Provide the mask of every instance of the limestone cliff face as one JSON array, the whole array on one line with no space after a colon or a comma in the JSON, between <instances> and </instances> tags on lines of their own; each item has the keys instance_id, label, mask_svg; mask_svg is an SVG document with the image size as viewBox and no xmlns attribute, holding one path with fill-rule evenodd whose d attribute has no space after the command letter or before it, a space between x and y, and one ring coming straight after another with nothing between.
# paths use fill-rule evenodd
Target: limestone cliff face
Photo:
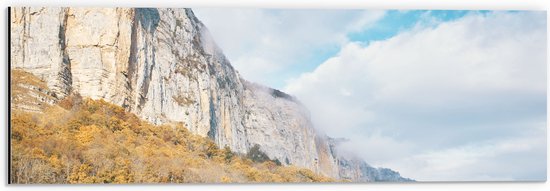
<instances>
[{"instance_id":1,"label":"limestone cliff face","mask_svg":"<svg viewBox=\"0 0 550 191\"><path fill-rule=\"evenodd\" d=\"M243 81L245 89L243 106L246 108L243 116L243 120L246 129L247 139L250 143L255 143L260 145L262 150L271 158L275 158L285 164L292 164L312 169L318 172L321 170L319 166L319 151L317 148L317 134L314 130L309 118L309 114L306 108L291 96L279 91L259 85ZM327 171L323 174L329 174Z\"/></svg>"},{"instance_id":2,"label":"limestone cliff face","mask_svg":"<svg viewBox=\"0 0 550 191\"><path fill-rule=\"evenodd\" d=\"M118 8L114 9L98 8L14 8L11 13L12 55L12 67L30 72L43 79L60 99L72 92L95 99L103 99L122 106L151 122L157 124L168 122L182 122L194 132L204 136L209 136L222 146L227 145L238 152L246 152L248 147L242 117L243 93L244 89L239 76L208 36L205 27L195 18L190 10L182 9L130 9Z\"/></svg>"},{"instance_id":3,"label":"limestone cliff face","mask_svg":"<svg viewBox=\"0 0 550 191\"><path fill-rule=\"evenodd\" d=\"M342 167L327 137L315 131L310 121L308 112L298 101L283 92L248 82L242 79L210 37L206 28L194 15L190 9L106 8L11 8L10 23L11 68L32 73L45 82L49 88L49 95L59 100L72 93L95 99L102 99L120 105L152 123L181 122L194 133L212 138L220 147L227 146L238 153L245 153L256 144L270 157L283 163L304 167L335 178L348 178L346 173L359 167ZM358 177L349 177L354 180L362 180Z\"/></svg>"}]
</instances>

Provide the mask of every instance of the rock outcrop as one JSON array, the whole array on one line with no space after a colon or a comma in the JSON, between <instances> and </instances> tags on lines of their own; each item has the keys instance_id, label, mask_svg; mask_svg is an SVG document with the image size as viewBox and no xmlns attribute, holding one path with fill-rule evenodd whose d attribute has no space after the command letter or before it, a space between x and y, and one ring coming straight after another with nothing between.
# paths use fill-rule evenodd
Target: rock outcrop
<instances>
[{"instance_id":1,"label":"rock outcrop","mask_svg":"<svg viewBox=\"0 0 550 191\"><path fill-rule=\"evenodd\" d=\"M414 180L406 178L401 177L399 173L387 168L375 168L369 165L364 161L360 159L353 158L349 159L343 157L339 157L339 163L338 165L340 169L339 177L343 179L353 180L359 182L410 182Z\"/></svg>"},{"instance_id":2,"label":"rock outcrop","mask_svg":"<svg viewBox=\"0 0 550 191\"><path fill-rule=\"evenodd\" d=\"M154 124L181 122L194 133L211 138L221 147L228 146L235 152L245 153L256 144L271 158L289 164L307 168L332 177L350 179L356 181L402 180L399 175L383 169L374 169L363 162L358 165L335 154L334 149L327 137L315 131L310 121L308 111L295 98L280 91L254 84L242 79L210 37L207 29L194 15L190 9L112 8L22 8L10 9L11 55L11 68L30 72L45 82L49 88L49 95L58 100L72 93L95 99L102 99L121 106ZM358 171L364 175L352 175Z\"/></svg>"}]
</instances>

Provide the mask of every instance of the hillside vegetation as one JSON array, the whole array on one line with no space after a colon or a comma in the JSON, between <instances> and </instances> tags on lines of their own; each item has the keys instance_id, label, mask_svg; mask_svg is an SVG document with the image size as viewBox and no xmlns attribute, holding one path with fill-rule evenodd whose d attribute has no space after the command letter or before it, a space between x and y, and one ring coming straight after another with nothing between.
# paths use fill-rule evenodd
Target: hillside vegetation
<instances>
[{"instance_id":1,"label":"hillside vegetation","mask_svg":"<svg viewBox=\"0 0 550 191\"><path fill-rule=\"evenodd\" d=\"M10 183L185 183L274 182L326 182L334 180L316 174L312 171L291 166L280 166L277 161L266 159L263 153L256 153L245 155L236 155L228 147L221 149L210 139L191 134L182 124L169 124L158 126L152 125L127 112L121 107L99 100L83 99L77 95L72 95L53 106L47 107L40 113L11 109L11 152ZM254 160L249 156L262 156L260 160ZM259 152L256 147L254 152Z\"/></svg>"}]
</instances>

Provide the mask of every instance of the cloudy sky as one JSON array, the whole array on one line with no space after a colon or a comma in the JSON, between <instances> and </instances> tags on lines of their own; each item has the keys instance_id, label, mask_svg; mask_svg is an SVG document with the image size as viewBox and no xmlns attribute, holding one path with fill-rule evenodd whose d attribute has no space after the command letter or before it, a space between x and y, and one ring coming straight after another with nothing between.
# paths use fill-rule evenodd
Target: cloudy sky
<instances>
[{"instance_id":1,"label":"cloudy sky","mask_svg":"<svg viewBox=\"0 0 550 191\"><path fill-rule=\"evenodd\" d=\"M296 96L310 109L315 127L334 137L345 137L351 140L341 146L343 150L356 153L372 165L392 168L406 177L424 181L546 180L546 39L546 12L504 11L408 11L230 9L202 9L193 10L209 29L217 43L244 78L283 90Z\"/></svg>"}]
</instances>

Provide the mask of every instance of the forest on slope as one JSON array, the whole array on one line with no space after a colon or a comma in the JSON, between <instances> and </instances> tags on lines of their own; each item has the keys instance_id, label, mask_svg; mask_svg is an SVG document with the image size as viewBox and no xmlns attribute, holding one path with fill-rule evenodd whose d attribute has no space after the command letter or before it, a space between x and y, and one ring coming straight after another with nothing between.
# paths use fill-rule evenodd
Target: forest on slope
<instances>
[{"instance_id":1,"label":"forest on slope","mask_svg":"<svg viewBox=\"0 0 550 191\"><path fill-rule=\"evenodd\" d=\"M135 115L126 111L121 107L104 101L83 98L76 94L69 96L53 105L42 104L41 112L31 112L20 109L13 109L13 105L21 101L40 101L30 95L35 95L37 91L48 92L44 83L30 73L12 70L12 93L17 93L28 97L12 96L11 125L10 183L185 183L224 183L235 182L239 183L258 182L330 182L335 180L317 174L310 170L291 166L281 166L279 161L271 160L255 145L245 156L232 152L228 147L220 148L210 139L192 134L181 124L153 125L140 119Z\"/></svg>"}]
</instances>

